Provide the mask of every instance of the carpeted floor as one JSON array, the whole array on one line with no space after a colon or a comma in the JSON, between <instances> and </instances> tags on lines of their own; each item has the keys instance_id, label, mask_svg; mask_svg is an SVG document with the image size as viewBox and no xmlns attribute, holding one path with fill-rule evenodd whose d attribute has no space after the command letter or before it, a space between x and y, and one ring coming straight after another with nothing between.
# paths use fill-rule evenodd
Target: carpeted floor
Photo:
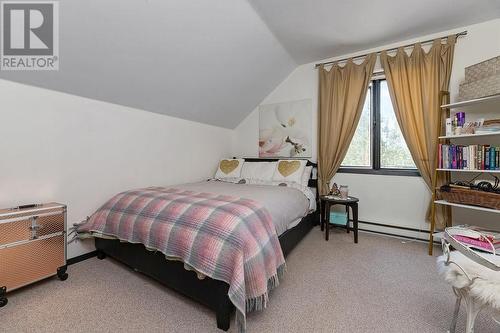
<instances>
[{"instance_id":1,"label":"carpeted floor","mask_svg":"<svg viewBox=\"0 0 500 333\"><path fill-rule=\"evenodd\" d=\"M451 319L454 303L453 291L436 275L435 258L426 255L426 244L415 242L403 243L402 240L361 233L359 245L353 244L351 236L340 230L334 232L329 242L324 241L319 228L315 228L295 249L287 258L288 270L278 289L272 293L269 307L263 312L248 315L247 332L446 332ZM93 258L69 267L70 278L64 282L51 279L9 294L9 305L0 310L0 332L217 332L214 313L153 281L109 259L101 261ZM499 332L488 312L484 312L478 318L475 332ZM457 332L463 332L465 318L462 310ZM235 332L233 320L231 332Z\"/></svg>"}]
</instances>

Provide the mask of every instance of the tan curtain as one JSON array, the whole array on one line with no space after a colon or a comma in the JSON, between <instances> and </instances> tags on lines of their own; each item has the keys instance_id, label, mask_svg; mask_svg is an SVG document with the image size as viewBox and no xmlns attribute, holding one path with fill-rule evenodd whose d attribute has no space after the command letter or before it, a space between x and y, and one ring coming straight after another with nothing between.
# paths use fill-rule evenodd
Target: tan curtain
<instances>
[{"instance_id":1,"label":"tan curtain","mask_svg":"<svg viewBox=\"0 0 500 333\"><path fill-rule=\"evenodd\" d=\"M438 126L439 117L443 114L440 109L439 92L448 91L453 60L454 48L456 40L456 36L449 36L445 44L442 44L441 39L436 39L431 48L427 53L423 50L420 43L416 43L410 56L403 48L399 48L395 56L388 56L385 51L381 53L380 60L385 73L394 110L400 127L414 161L426 184L431 189L434 172L438 141L437 137L440 130ZM436 225L443 225L445 210L441 208L436 211ZM436 183L439 187L444 181L444 177L440 176ZM429 208L427 214L427 220L431 219Z\"/></svg>"},{"instance_id":2,"label":"tan curtain","mask_svg":"<svg viewBox=\"0 0 500 333\"><path fill-rule=\"evenodd\" d=\"M328 184L337 171L345 156L358 124L364 103L367 90L376 60L376 54L369 54L361 65L355 64L350 58L342 68L336 62L328 72L322 65L319 69L319 137L318 160L319 189L321 194L325 194L329 191Z\"/></svg>"}]
</instances>

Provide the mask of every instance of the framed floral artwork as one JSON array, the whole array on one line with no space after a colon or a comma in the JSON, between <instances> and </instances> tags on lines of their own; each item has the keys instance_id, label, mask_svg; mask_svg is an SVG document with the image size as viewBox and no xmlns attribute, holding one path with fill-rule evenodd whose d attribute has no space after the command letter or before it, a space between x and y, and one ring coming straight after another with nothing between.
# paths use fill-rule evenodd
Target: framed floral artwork
<instances>
[{"instance_id":1,"label":"framed floral artwork","mask_svg":"<svg viewBox=\"0 0 500 333\"><path fill-rule=\"evenodd\" d=\"M293 101L281 103L262 105L259 108L259 157L311 157L312 127L312 99L305 99L303 100Z\"/></svg>"}]
</instances>

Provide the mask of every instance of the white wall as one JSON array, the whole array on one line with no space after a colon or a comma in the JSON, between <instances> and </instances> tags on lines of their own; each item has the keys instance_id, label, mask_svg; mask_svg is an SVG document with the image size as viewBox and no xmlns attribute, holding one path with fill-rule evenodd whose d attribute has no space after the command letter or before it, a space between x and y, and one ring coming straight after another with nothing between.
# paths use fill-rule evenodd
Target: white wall
<instances>
[{"instance_id":1,"label":"white wall","mask_svg":"<svg viewBox=\"0 0 500 333\"><path fill-rule=\"evenodd\" d=\"M186 1L178 0L75 0L71 1L59 1L59 26L60 65L58 71L0 71L1 78L85 97L232 129L247 115L249 111L295 68L296 64L262 19L247 0L219 0L215 1L197 0Z\"/></svg>"},{"instance_id":2,"label":"white wall","mask_svg":"<svg viewBox=\"0 0 500 333\"><path fill-rule=\"evenodd\" d=\"M428 229L425 219L426 206L431 194L420 177L387 176L352 174L337 174L333 180L339 183L349 185L353 196L357 196L361 199L360 210L360 219L371 222L381 223L420 229ZM408 44L458 32L464 30L468 30L468 36L457 41L450 87L452 94L452 100L456 98L459 84L464 78L464 68L475 63L500 55L500 19L482 23L400 42L343 56L338 59ZM318 84L317 72L314 68L314 62L300 66L293 72L269 95L260 104L264 104L311 98L313 102L313 136L317 138L317 106ZM233 136L233 155L238 156L258 156L258 107L235 129ZM317 153L316 142L312 148L313 154L312 159L316 161ZM413 235L418 234L399 231L400 234ZM375 70L381 70L380 64L377 63ZM492 217L484 216L484 220L491 220ZM319 62L335 59L326 59Z\"/></svg>"},{"instance_id":3,"label":"white wall","mask_svg":"<svg viewBox=\"0 0 500 333\"><path fill-rule=\"evenodd\" d=\"M113 195L124 190L149 186L175 184L200 180L212 175L220 158L229 156L231 151L231 130L175 118L16 83L0 80L0 207L10 207L22 204L55 201L68 204L68 225L83 220ZM68 258L93 250L93 243L88 241L70 244Z\"/></svg>"}]
</instances>

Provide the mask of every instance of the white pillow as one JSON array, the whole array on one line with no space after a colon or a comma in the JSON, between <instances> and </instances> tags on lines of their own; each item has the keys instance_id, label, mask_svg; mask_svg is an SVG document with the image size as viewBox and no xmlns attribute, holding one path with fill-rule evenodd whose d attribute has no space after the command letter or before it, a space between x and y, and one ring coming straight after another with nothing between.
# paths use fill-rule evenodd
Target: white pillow
<instances>
[{"instance_id":1,"label":"white pillow","mask_svg":"<svg viewBox=\"0 0 500 333\"><path fill-rule=\"evenodd\" d=\"M222 159L219 163L217 171L215 175L215 178L219 179L224 178L233 178L240 177L242 167L244 163L244 159Z\"/></svg>"},{"instance_id":2,"label":"white pillow","mask_svg":"<svg viewBox=\"0 0 500 333\"><path fill-rule=\"evenodd\" d=\"M311 166L306 166L303 173L301 181L302 186L308 187L308 185L311 174L313 167Z\"/></svg>"},{"instance_id":3,"label":"white pillow","mask_svg":"<svg viewBox=\"0 0 500 333\"><path fill-rule=\"evenodd\" d=\"M273 181L277 181L294 182L301 184L302 178L307 161L305 160L279 160L276 166L273 176Z\"/></svg>"},{"instance_id":4,"label":"white pillow","mask_svg":"<svg viewBox=\"0 0 500 333\"><path fill-rule=\"evenodd\" d=\"M276 167L277 162L244 162L241 172L241 178L252 179L266 180L271 181Z\"/></svg>"}]
</instances>

